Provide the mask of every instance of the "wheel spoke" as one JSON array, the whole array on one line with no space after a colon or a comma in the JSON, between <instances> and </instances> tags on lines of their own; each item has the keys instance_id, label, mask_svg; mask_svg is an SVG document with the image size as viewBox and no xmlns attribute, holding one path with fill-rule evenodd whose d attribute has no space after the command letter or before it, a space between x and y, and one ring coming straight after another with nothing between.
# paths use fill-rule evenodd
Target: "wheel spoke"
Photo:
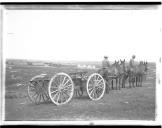
<instances>
[{"instance_id":1,"label":"wheel spoke","mask_svg":"<svg viewBox=\"0 0 162 128\"><path fill-rule=\"evenodd\" d=\"M65 82L66 83L62 85L65 86L70 80L69 79Z\"/></svg>"},{"instance_id":2,"label":"wheel spoke","mask_svg":"<svg viewBox=\"0 0 162 128\"><path fill-rule=\"evenodd\" d=\"M37 98L38 99L40 94L38 94L35 99L36 103L37 102Z\"/></svg>"},{"instance_id":3,"label":"wheel spoke","mask_svg":"<svg viewBox=\"0 0 162 128\"><path fill-rule=\"evenodd\" d=\"M91 88L87 90L89 91L89 92L93 90L93 88Z\"/></svg>"},{"instance_id":4,"label":"wheel spoke","mask_svg":"<svg viewBox=\"0 0 162 128\"><path fill-rule=\"evenodd\" d=\"M94 92L94 88L90 93L90 95Z\"/></svg>"},{"instance_id":5,"label":"wheel spoke","mask_svg":"<svg viewBox=\"0 0 162 128\"><path fill-rule=\"evenodd\" d=\"M101 86L97 86L97 89L103 89L103 87Z\"/></svg>"},{"instance_id":6,"label":"wheel spoke","mask_svg":"<svg viewBox=\"0 0 162 128\"><path fill-rule=\"evenodd\" d=\"M56 96L60 93L58 91L52 98L55 100Z\"/></svg>"},{"instance_id":7,"label":"wheel spoke","mask_svg":"<svg viewBox=\"0 0 162 128\"><path fill-rule=\"evenodd\" d=\"M95 97L95 90L96 92L95 88L92 94L92 97L96 98Z\"/></svg>"},{"instance_id":8,"label":"wheel spoke","mask_svg":"<svg viewBox=\"0 0 162 128\"><path fill-rule=\"evenodd\" d=\"M96 80L98 81L100 77L98 75Z\"/></svg>"},{"instance_id":9,"label":"wheel spoke","mask_svg":"<svg viewBox=\"0 0 162 128\"><path fill-rule=\"evenodd\" d=\"M36 91L35 94L30 97L33 97L37 95Z\"/></svg>"},{"instance_id":10,"label":"wheel spoke","mask_svg":"<svg viewBox=\"0 0 162 128\"><path fill-rule=\"evenodd\" d=\"M89 82L89 84L91 84L93 86L95 82L92 78Z\"/></svg>"},{"instance_id":11,"label":"wheel spoke","mask_svg":"<svg viewBox=\"0 0 162 128\"><path fill-rule=\"evenodd\" d=\"M42 98L42 94L40 94L40 98L39 102L43 101L41 100Z\"/></svg>"},{"instance_id":12,"label":"wheel spoke","mask_svg":"<svg viewBox=\"0 0 162 128\"><path fill-rule=\"evenodd\" d=\"M88 88L93 88L94 86L94 84L90 83L89 84Z\"/></svg>"},{"instance_id":13,"label":"wheel spoke","mask_svg":"<svg viewBox=\"0 0 162 128\"><path fill-rule=\"evenodd\" d=\"M67 76L65 76L62 82L63 86L64 84L66 77Z\"/></svg>"},{"instance_id":14,"label":"wheel spoke","mask_svg":"<svg viewBox=\"0 0 162 128\"><path fill-rule=\"evenodd\" d=\"M98 82L97 80L97 84L99 84L102 80L101 78Z\"/></svg>"},{"instance_id":15,"label":"wheel spoke","mask_svg":"<svg viewBox=\"0 0 162 128\"><path fill-rule=\"evenodd\" d=\"M53 91L52 90L51 94L59 91L57 90Z\"/></svg>"},{"instance_id":16,"label":"wheel spoke","mask_svg":"<svg viewBox=\"0 0 162 128\"><path fill-rule=\"evenodd\" d=\"M103 85L105 84L101 83L96 86L98 87L103 87Z\"/></svg>"},{"instance_id":17,"label":"wheel spoke","mask_svg":"<svg viewBox=\"0 0 162 128\"><path fill-rule=\"evenodd\" d=\"M63 91L60 93L62 93L63 103L65 101L65 97Z\"/></svg>"},{"instance_id":18,"label":"wheel spoke","mask_svg":"<svg viewBox=\"0 0 162 128\"><path fill-rule=\"evenodd\" d=\"M42 94L43 101L46 101L44 95Z\"/></svg>"},{"instance_id":19,"label":"wheel spoke","mask_svg":"<svg viewBox=\"0 0 162 128\"><path fill-rule=\"evenodd\" d=\"M58 77L56 77L53 82L54 84L54 86L55 84L57 88L59 84L59 82Z\"/></svg>"},{"instance_id":20,"label":"wheel spoke","mask_svg":"<svg viewBox=\"0 0 162 128\"><path fill-rule=\"evenodd\" d=\"M61 82L62 75L60 75L59 77L58 75L59 81L60 84Z\"/></svg>"},{"instance_id":21,"label":"wheel spoke","mask_svg":"<svg viewBox=\"0 0 162 128\"><path fill-rule=\"evenodd\" d=\"M35 92L36 90L36 88L30 88L30 91Z\"/></svg>"},{"instance_id":22,"label":"wheel spoke","mask_svg":"<svg viewBox=\"0 0 162 128\"><path fill-rule=\"evenodd\" d=\"M50 99L49 98L47 91L44 95L45 95L46 99Z\"/></svg>"},{"instance_id":23,"label":"wheel spoke","mask_svg":"<svg viewBox=\"0 0 162 128\"><path fill-rule=\"evenodd\" d=\"M63 87L63 91L65 89L66 90L72 86L72 84L68 84L70 85L65 85L67 86Z\"/></svg>"},{"instance_id":24,"label":"wheel spoke","mask_svg":"<svg viewBox=\"0 0 162 128\"><path fill-rule=\"evenodd\" d=\"M56 102L58 103L60 97L60 93L59 91L58 96Z\"/></svg>"},{"instance_id":25,"label":"wheel spoke","mask_svg":"<svg viewBox=\"0 0 162 128\"><path fill-rule=\"evenodd\" d=\"M65 102L66 100L67 99L69 98L69 95L65 92L63 92Z\"/></svg>"}]
</instances>

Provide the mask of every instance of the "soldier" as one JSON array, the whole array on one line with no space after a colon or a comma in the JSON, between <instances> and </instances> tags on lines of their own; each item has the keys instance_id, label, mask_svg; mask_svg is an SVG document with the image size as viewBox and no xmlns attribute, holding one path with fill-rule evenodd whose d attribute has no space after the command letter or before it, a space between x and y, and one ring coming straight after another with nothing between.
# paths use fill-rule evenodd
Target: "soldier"
<instances>
[{"instance_id":1,"label":"soldier","mask_svg":"<svg viewBox=\"0 0 162 128\"><path fill-rule=\"evenodd\" d=\"M135 63L134 59L135 61L135 55L132 55L132 58L131 58L129 63L130 67L134 67Z\"/></svg>"},{"instance_id":2,"label":"soldier","mask_svg":"<svg viewBox=\"0 0 162 128\"><path fill-rule=\"evenodd\" d=\"M108 69L110 66L110 62L109 64L108 57L106 56L104 56L104 60L102 62L102 68L104 69Z\"/></svg>"},{"instance_id":3,"label":"soldier","mask_svg":"<svg viewBox=\"0 0 162 128\"><path fill-rule=\"evenodd\" d=\"M106 79L107 79L106 82L106 93L110 92L109 91L109 88L110 82L107 78L108 74L109 72L110 64L108 60L108 57L106 56L104 56L104 60L102 62L102 72L103 70L102 74L103 72L102 76Z\"/></svg>"},{"instance_id":4,"label":"soldier","mask_svg":"<svg viewBox=\"0 0 162 128\"><path fill-rule=\"evenodd\" d=\"M102 62L102 69L103 73L102 71L104 77L106 77L107 74L110 66L110 64L108 60L108 57L106 56L104 56L104 60Z\"/></svg>"}]
</instances>

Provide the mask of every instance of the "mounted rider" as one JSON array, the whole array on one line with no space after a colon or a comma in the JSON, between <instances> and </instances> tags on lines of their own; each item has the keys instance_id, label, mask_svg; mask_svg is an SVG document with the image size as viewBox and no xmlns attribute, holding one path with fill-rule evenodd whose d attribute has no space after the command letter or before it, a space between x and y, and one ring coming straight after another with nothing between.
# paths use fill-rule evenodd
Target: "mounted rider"
<instances>
[{"instance_id":1,"label":"mounted rider","mask_svg":"<svg viewBox=\"0 0 162 128\"><path fill-rule=\"evenodd\" d=\"M131 72L135 66L135 57L137 56L133 55L132 56L132 57L129 62L129 65L131 69Z\"/></svg>"},{"instance_id":2,"label":"mounted rider","mask_svg":"<svg viewBox=\"0 0 162 128\"><path fill-rule=\"evenodd\" d=\"M103 75L105 76L107 74L110 67L110 62L109 64L108 56L104 56L104 60L102 61L102 65Z\"/></svg>"},{"instance_id":3,"label":"mounted rider","mask_svg":"<svg viewBox=\"0 0 162 128\"><path fill-rule=\"evenodd\" d=\"M129 64L132 68L135 64L135 57L137 56L133 55L132 54L132 58L130 60Z\"/></svg>"}]
</instances>

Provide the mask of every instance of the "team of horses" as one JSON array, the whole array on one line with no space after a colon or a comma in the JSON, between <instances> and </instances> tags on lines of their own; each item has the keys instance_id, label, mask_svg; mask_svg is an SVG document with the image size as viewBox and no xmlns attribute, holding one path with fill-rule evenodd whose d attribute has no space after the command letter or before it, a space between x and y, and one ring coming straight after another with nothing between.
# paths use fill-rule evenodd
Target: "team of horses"
<instances>
[{"instance_id":1,"label":"team of horses","mask_svg":"<svg viewBox=\"0 0 162 128\"><path fill-rule=\"evenodd\" d=\"M129 85L128 87L130 88L133 87L141 87L144 79L146 75L148 69L147 64L148 66L148 63L144 61L141 61L137 64L133 66L131 66L127 63L126 63L125 59L123 60L115 61L107 70L107 71L103 73L103 70L101 69L98 70L98 73L102 74L103 78L104 77L106 84L106 93L108 93L110 89L118 89L125 88L126 86L126 81L128 81ZM115 80L116 88L114 88L114 87L114 82Z\"/></svg>"},{"instance_id":2,"label":"team of horses","mask_svg":"<svg viewBox=\"0 0 162 128\"><path fill-rule=\"evenodd\" d=\"M135 87L141 87L144 79L146 75L148 69L147 67L148 63L147 62L141 61L137 64L133 66L130 66L129 63L126 62L125 59L123 60L115 61L114 63L110 65L106 72L101 68L97 70L98 73L102 75L104 79L106 84L106 88L105 92L108 93L109 93L109 90L115 90L113 89L119 90L122 88L126 88L126 84L128 81L128 88ZM75 88L75 92L76 96L82 96L85 89L86 79L82 80L79 76L79 78L74 78L73 80L76 85ZM84 76L86 76L85 74ZM114 86L115 84L115 88Z\"/></svg>"}]
</instances>

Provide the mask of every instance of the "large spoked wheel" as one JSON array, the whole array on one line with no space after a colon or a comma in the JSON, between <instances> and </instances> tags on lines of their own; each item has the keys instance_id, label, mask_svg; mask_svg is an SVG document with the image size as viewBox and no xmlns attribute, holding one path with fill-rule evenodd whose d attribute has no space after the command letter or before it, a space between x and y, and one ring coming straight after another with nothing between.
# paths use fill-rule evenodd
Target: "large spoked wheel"
<instances>
[{"instance_id":1,"label":"large spoked wheel","mask_svg":"<svg viewBox=\"0 0 162 128\"><path fill-rule=\"evenodd\" d=\"M103 78L100 74L96 73L94 73L90 75L87 81L87 92L90 98L90 99L94 100L98 100L102 98L104 94L105 90L105 82Z\"/></svg>"},{"instance_id":2,"label":"large spoked wheel","mask_svg":"<svg viewBox=\"0 0 162 128\"><path fill-rule=\"evenodd\" d=\"M49 83L48 92L51 100L54 104L59 105L65 104L69 102L72 99L74 91L74 85L72 80L70 76L65 73L59 73L55 75L51 78L51 79Z\"/></svg>"},{"instance_id":3,"label":"large spoked wheel","mask_svg":"<svg viewBox=\"0 0 162 128\"><path fill-rule=\"evenodd\" d=\"M42 78L45 76L40 75L33 77L30 81L30 82L28 86L28 96L31 101L32 102L36 104L40 104L38 103L49 101L48 88L48 81L46 81Z\"/></svg>"}]
</instances>

